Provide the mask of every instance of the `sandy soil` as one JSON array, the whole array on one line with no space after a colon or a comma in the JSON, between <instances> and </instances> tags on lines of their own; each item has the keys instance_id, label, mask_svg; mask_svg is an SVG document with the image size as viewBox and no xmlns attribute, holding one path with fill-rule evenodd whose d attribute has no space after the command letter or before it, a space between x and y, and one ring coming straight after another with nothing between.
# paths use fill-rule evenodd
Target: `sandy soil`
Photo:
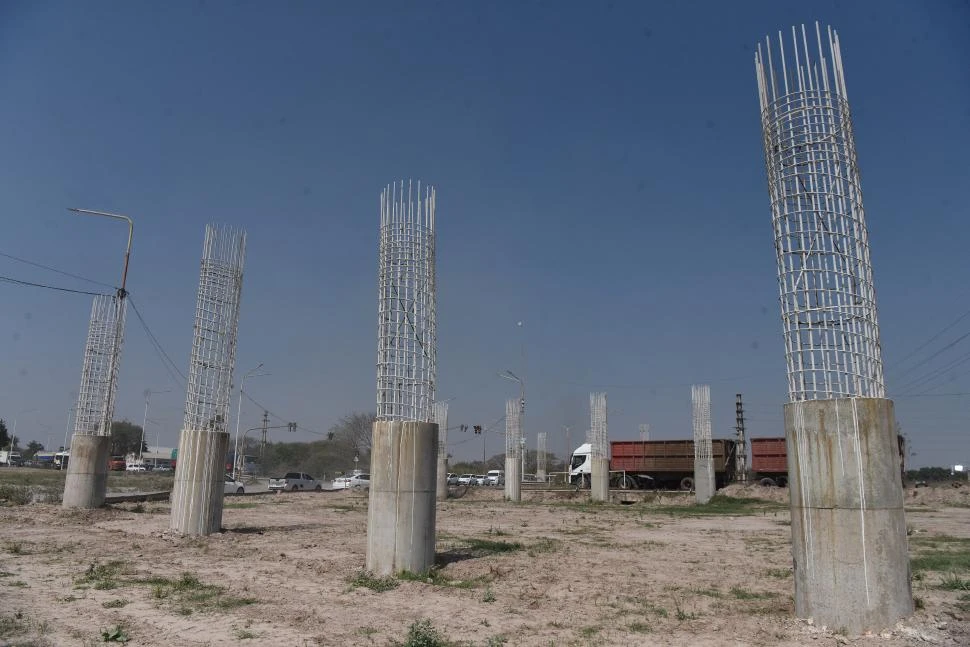
<instances>
[{"instance_id":1,"label":"sandy soil","mask_svg":"<svg viewBox=\"0 0 970 647\"><path fill-rule=\"evenodd\" d=\"M391 590L371 590L359 576L365 557L366 499L356 492L295 493L227 498L223 532L207 538L181 538L168 533L168 504L126 504L95 511L65 511L47 504L0 508L0 645L103 645L102 633L120 626L132 645L156 646L291 645L388 645L403 642L413 621L427 617L446 638L463 645L834 645L852 642L868 645L970 645L970 604L958 599L967 592L937 589L940 574L929 573L913 587L924 606L914 617L879 635L847 637L793 618L790 535L785 489L731 486L731 495L764 497L765 503L743 513L695 516L682 507L690 498L671 493L630 505L590 505L579 493L524 492L528 501L516 506L499 501L500 492L482 489L438 507L438 553L442 566L433 582L396 580ZM907 523L917 536L949 535L970 538L970 507L959 507L964 495L907 490Z\"/></svg>"}]
</instances>

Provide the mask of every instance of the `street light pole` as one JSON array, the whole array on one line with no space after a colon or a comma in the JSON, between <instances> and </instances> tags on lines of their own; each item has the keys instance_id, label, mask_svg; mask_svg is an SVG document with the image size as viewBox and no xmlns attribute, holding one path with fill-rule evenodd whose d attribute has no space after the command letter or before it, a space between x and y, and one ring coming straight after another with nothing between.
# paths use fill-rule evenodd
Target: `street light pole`
<instances>
[{"instance_id":1,"label":"street light pole","mask_svg":"<svg viewBox=\"0 0 970 647\"><path fill-rule=\"evenodd\" d=\"M146 432L149 408L151 396L153 394L158 394L167 393L172 390L168 389L159 391L153 391L149 389L144 390L145 402L145 407L141 440L139 447L139 461L142 461L143 457L143 449L145 445Z\"/></svg>"},{"instance_id":2,"label":"street light pole","mask_svg":"<svg viewBox=\"0 0 970 647\"><path fill-rule=\"evenodd\" d=\"M247 378L260 376L271 375L268 373L256 373L265 365L261 362L258 366L246 373L241 379L237 403L237 414L235 436L235 441L233 467L233 471L232 475L234 480L236 480L240 466L239 453L239 434L241 414L241 401L244 385Z\"/></svg>"}]
</instances>

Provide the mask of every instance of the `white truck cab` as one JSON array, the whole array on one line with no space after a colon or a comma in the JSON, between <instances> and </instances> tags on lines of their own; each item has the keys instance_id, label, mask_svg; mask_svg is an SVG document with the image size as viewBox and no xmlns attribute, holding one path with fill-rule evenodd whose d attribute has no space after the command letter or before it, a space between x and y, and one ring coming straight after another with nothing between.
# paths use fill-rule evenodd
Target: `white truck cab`
<instances>
[{"instance_id":1,"label":"white truck cab","mask_svg":"<svg viewBox=\"0 0 970 647\"><path fill-rule=\"evenodd\" d=\"M572 455L569 468L569 483L580 482L584 477L588 480L591 470L591 443L584 443L575 450Z\"/></svg>"}]
</instances>

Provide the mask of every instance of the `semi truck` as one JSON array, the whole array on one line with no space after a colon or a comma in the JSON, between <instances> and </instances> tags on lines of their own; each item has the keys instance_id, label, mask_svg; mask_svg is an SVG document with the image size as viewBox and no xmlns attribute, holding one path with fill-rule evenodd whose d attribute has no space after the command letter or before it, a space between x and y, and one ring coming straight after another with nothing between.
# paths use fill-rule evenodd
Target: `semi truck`
<instances>
[{"instance_id":1,"label":"semi truck","mask_svg":"<svg viewBox=\"0 0 970 647\"><path fill-rule=\"evenodd\" d=\"M658 440L654 441L610 441L610 487L621 489L672 489L691 490L694 486L694 442L690 440ZM732 480L735 474L737 457L737 445L733 439L712 439L712 451L716 484L719 489ZM589 487L591 468L591 444L585 443L573 451L568 476L570 483L579 487Z\"/></svg>"},{"instance_id":2,"label":"semi truck","mask_svg":"<svg viewBox=\"0 0 970 647\"><path fill-rule=\"evenodd\" d=\"M784 487L788 485L787 447L785 437L774 437L770 438L752 438L748 440L751 447L751 474L754 481L766 486L775 486ZM903 435L897 433L897 440L900 464L899 464L901 476L905 482L905 468L906 440Z\"/></svg>"},{"instance_id":3,"label":"semi truck","mask_svg":"<svg viewBox=\"0 0 970 647\"><path fill-rule=\"evenodd\" d=\"M18 466L22 465L22 458L20 452L10 451L0 451L0 465L11 466Z\"/></svg>"}]
</instances>

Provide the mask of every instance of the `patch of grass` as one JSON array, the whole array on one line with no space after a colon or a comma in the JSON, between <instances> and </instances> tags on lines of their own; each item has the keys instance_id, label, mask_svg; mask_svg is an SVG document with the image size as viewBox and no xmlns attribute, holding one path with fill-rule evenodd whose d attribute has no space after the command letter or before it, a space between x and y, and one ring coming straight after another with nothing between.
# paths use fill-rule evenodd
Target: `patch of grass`
<instances>
[{"instance_id":1,"label":"patch of grass","mask_svg":"<svg viewBox=\"0 0 970 647\"><path fill-rule=\"evenodd\" d=\"M530 545L527 550L527 554L531 557L537 557L539 554L557 551L561 546L561 542L555 539L544 537L534 544Z\"/></svg>"},{"instance_id":2,"label":"patch of grass","mask_svg":"<svg viewBox=\"0 0 970 647\"><path fill-rule=\"evenodd\" d=\"M151 597L157 600L163 600L173 605L180 615L190 615L195 611L228 610L256 603L256 598L234 596L228 593L225 587L203 583L192 573L184 573L176 579L153 576L136 582L151 585Z\"/></svg>"},{"instance_id":3,"label":"patch of grass","mask_svg":"<svg viewBox=\"0 0 970 647\"><path fill-rule=\"evenodd\" d=\"M386 577L378 577L368 571L360 570L350 579L351 588L356 588L360 587L367 588L376 592L384 592L397 588L399 582L396 578L388 576Z\"/></svg>"},{"instance_id":4,"label":"patch of grass","mask_svg":"<svg viewBox=\"0 0 970 647\"><path fill-rule=\"evenodd\" d=\"M117 625L111 628L101 630L102 642L110 642L127 643L130 639L125 629L122 625Z\"/></svg>"},{"instance_id":5,"label":"patch of grass","mask_svg":"<svg viewBox=\"0 0 970 647\"><path fill-rule=\"evenodd\" d=\"M792 572L788 569L774 568L769 568L764 571L765 576L780 579L786 579L792 576Z\"/></svg>"},{"instance_id":6,"label":"patch of grass","mask_svg":"<svg viewBox=\"0 0 970 647\"><path fill-rule=\"evenodd\" d=\"M491 554L511 552L517 551L523 549L523 545L518 542L497 541L475 538L471 538L464 540L473 551L485 554Z\"/></svg>"},{"instance_id":7,"label":"patch of grass","mask_svg":"<svg viewBox=\"0 0 970 647\"><path fill-rule=\"evenodd\" d=\"M923 598L919 596L913 596L914 608L916 610L923 610L925 607L925 602Z\"/></svg>"},{"instance_id":8,"label":"patch of grass","mask_svg":"<svg viewBox=\"0 0 970 647\"><path fill-rule=\"evenodd\" d=\"M4 548L7 552L13 555L27 555L32 554L32 551L26 546L24 542L18 542L5 542Z\"/></svg>"},{"instance_id":9,"label":"patch of grass","mask_svg":"<svg viewBox=\"0 0 970 647\"><path fill-rule=\"evenodd\" d=\"M484 594L483 593L482 601L486 603L491 603L496 601L496 597L494 593L491 588L487 588Z\"/></svg>"},{"instance_id":10,"label":"patch of grass","mask_svg":"<svg viewBox=\"0 0 970 647\"><path fill-rule=\"evenodd\" d=\"M259 635L251 631L244 629L236 628L233 633L234 637L238 640L244 640L253 639L259 637Z\"/></svg>"},{"instance_id":11,"label":"patch of grass","mask_svg":"<svg viewBox=\"0 0 970 647\"><path fill-rule=\"evenodd\" d=\"M692 591L693 593L710 597L715 598L719 598L723 597L723 593L719 590L714 588L709 588L707 589L696 589Z\"/></svg>"},{"instance_id":12,"label":"patch of grass","mask_svg":"<svg viewBox=\"0 0 970 647\"><path fill-rule=\"evenodd\" d=\"M10 581L5 584L10 587L21 588L28 588L28 584L26 582L19 580L13 580L15 581Z\"/></svg>"},{"instance_id":13,"label":"patch of grass","mask_svg":"<svg viewBox=\"0 0 970 647\"><path fill-rule=\"evenodd\" d=\"M715 495L706 505L665 506L657 511L658 513L667 514L673 517L678 516L736 515L741 516L748 516L758 514L765 514L769 512L780 512L788 509L787 505L761 499L740 497L731 497L723 495Z\"/></svg>"},{"instance_id":14,"label":"patch of grass","mask_svg":"<svg viewBox=\"0 0 970 647\"><path fill-rule=\"evenodd\" d=\"M466 589L474 588L487 581L487 578L481 577L471 580L453 580L447 577L437 568L432 568L425 574L402 571L398 574L398 579L406 581L414 581L439 586Z\"/></svg>"},{"instance_id":15,"label":"patch of grass","mask_svg":"<svg viewBox=\"0 0 970 647\"><path fill-rule=\"evenodd\" d=\"M399 647L449 647L451 643L434 627L429 619L421 619L416 621L409 626L407 634L404 643L396 642L393 644Z\"/></svg>"},{"instance_id":16,"label":"patch of grass","mask_svg":"<svg viewBox=\"0 0 970 647\"><path fill-rule=\"evenodd\" d=\"M490 637L486 640L485 647L500 647L503 645L507 644L508 640L506 636L500 634L495 636Z\"/></svg>"},{"instance_id":17,"label":"patch of grass","mask_svg":"<svg viewBox=\"0 0 970 647\"><path fill-rule=\"evenodd\" d=\"M736 599L745 600L769 599L775 597L776 594L768 592L760 593L747 590L737 586L731 588L730 592Z\"/></svg>"},{"instance_id":18,"label":"patch of grass","mask_svg":"<svg viewBox=\"0 0 970 647\"><path fill-rule=\"evenodd\" d=\"M925 551L911 558L911 567L912 571L921 570L943 572L959 572L970 571L970 548L964 551L934 550Z\"/></svg>"},{"instance_id":19,"label":"patch of grass","mask_svg":"<svg viewBox=\"0 0 970 647\"><path fill-rule=\"evenodd\" d=\"M31 503L32 499L31 488L26 485L22 485L11 483L0 483L0 502L9 505L26 505Z\"/></svg>"},{"instance_id":20,"label":"patch of grass","mask_svg":"<svg viewBox=\"0 0 970 647\"><path fill-rule=\"evenodd\" d=\"M579 632L582 637L589 639L596 635L601 629L601 627L593 625L595 626L589 626L582 628Z\"/></svg>"},{"instance_id":21,"label":"patch of grass","mask_svg":"<svg viewBox=\"0 0 970 647\"><path fill-rule=\"evenodd\" d=\"M956 574L951 572L944 575L938 588L947 590L970 591L970 579L963 579Z\"/></svg>"},{"instance_id":22,"label":"patch of grass","mask_svg":"<svg viewBox=\"0 0 970 647\"><path fill-rule=\"evenodd\" d=\"M653 630L647 623L636 621L627 626L628 630L635 633L649 633Z\"/></svg>"},{"instance_id":23,"label":"patch of grass","mask_svg":"<svg viewBox=\"0 0 970 647\"><path fill-rule=\"evenodd\" d=\"M102 605L105 608L111 609L116 608L122 608L131 602L126 599L122 598L118 598L110 601L103 602Z\"/></svg>"},{"instance_id":24,"label":"patch of grass","mask_svg":"<svg viewBox=\"0 0 970 647\"><path fill-rule=\"evenodd\" d=\"M95 559L83 573L75 576L73 580L76 588L86 588L89 586L97 590L109 590L117 587L117 576L122 573L125 568L125 563L122 561L114 560L103 564Z\"/></svg>"},{"instance_id":25,"label":"patch of grass","mask_svg":"<svg viewBox=\"0 0 970 647\"><path fill-rule=\"evenodd\" d=\"M11 616L4 616L0 617L0 638L9 638L27 633L28 629L28 623L24 617L22 612L17 612Z\"/></svg>"}]
</instances>

